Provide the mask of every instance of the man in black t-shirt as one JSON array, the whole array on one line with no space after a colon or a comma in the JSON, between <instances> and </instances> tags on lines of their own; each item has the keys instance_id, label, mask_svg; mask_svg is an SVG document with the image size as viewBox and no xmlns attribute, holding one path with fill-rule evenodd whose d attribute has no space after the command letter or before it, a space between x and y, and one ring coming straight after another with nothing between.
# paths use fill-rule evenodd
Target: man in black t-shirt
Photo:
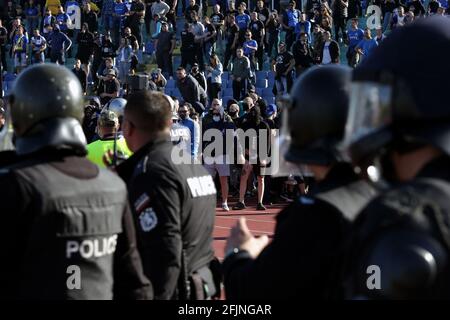
<instances>
[{"instance_id":1,"label":"man in black t-shirt","mask_svg":"<svg viewBox=\"0 0 450 320\"><path fill-rule=\"evenodd\" d=\"M258 70L262 70L263 68L263 64L264 44L265 30L263 22L259 20L258 15L256 11L251 13L251 20L249 26L249 30L251 31L253 40L255 40L258 44L258 49L255 54L255 58L257 59L258 65Z\"/></svg>"},{"instance_id":2,"label":"man in black t-shirt","mask_svg":"<svg viewBox=\"0 0 450 320\"><path fill-rule=\"evenodd\" d=\"M276 59L272 61L272 66L275 73L275 82L277 93L277 95L286 94L290 91L293 82L292 73L293 69L295 66L295 61L294 57L291 53L287 51L285 42L280 42L279 47L279 53L276 58Z\"/></svg>"},{"instance_id":3,"label":"man in black t-shirt","mask_svg":"<svg viewBox=\"0 0 450 320\"><path fill-rule=\"evenodd\" d=\"M194 12L198 15L200 13L200 9L199 5L197 5L195 0L190 0L189 5L186 9L185 12L185 18L188 23L194 23L191 13Z\"/></svg>"},{"instance_id":4,"label":"man in black t-shirt","mask_svg":"<svg viewBox=\"0 0 450 320\"><path fill-rule=\"evenodd\" d=\"M131 29L131 33L137 38L138 45L141 47L143 43L143 28L145 20L144 21L145 13L145 7L144 3L140 0L133 0L129 14L128 21L128 25Z\"/></svg>"},{"instance_id":5,"label":"man in black t-shirt","mask_svg":"<svg viewBox=\"0 0 450 320\"><path fill-rule=\"evenodd\" d=\"M165 75L173 76L172 57L175 46L175 41L174 34L169 31L168 24L165 22L162 23L161 31L158 35L155 43L156 53L156 58L158 66L162 71Z\"/></svg>"},{"instance_id":6,"label":"man in black t-shirt","mask_svg":"<svg viewBox=\"0 0 450 320\"><path fill-rule=\"evenodd\" d=\"M191 30L191 24L187 23L186 22L184 30L181 33L181 50L180 48L181 56L181 67L186 68L189 63L190 68L191 67L197 62L195 58L195 37L192 31Z\"/></svg>"},{"instance_id":7,"label":"man in black t-shirt","mask_svg":"<svg viewBox=\"0 0 450 320\"><path fill-rule=\"evenodd\" d=\"M130 28L128 27L127 26L124 30L123 38L127 39L129 44L131 45L133 50L137 50L139 46L138 43L136 36L133 35Z\"/></svg>"},{"instance_id":8,"label":"man in black t-shirt","mask_svg":"<svg viewBox=\"0 0 450 320\"><path fill-rule=\"evenodd\" d=\"M235 53L238 45L239 33L239 28L237 25L235 20L235 16L231 14L232 15L228 15L228 23L226 27L226 37L227 43L225 53L224 65L224 69L227 70L229 61L230 61L230 58L235 56Z\"/></svg>"},{"instance_id":9,"label":"man in black t-shirt","mask_svg":"<svg viewBox=\"0 0 450 320\"><path fill-rule=\"evenodd\" d=\"M265 4L263 0L258 0L257 3L257 7L256 5L255 11L258 13L259 19L265 26L267 24L270 14L269 8L265 7Z\"/></svg>"},{"instance_id":10,"label":"man in black t-shirt","mask_svg":"<svg viewBox=\"0 0 450 320\"><path fill-rule=\"evenodd\" d=\"M216 30L217 34L216 38L219 42L222 38L222 37L224 22L225 17L224 16L220 11L220 5L216 4L213 8L213 12L210 17L211 22L214 26Z\"/></svg>"},{"instance_id":11,"label":"man in black t-shirt","mask_svg":"<svg viewBox=\"0 0 450 320\"><path fill-rule=\"evenodd\" d=\"M215 46L216 42L216 37L217 33L215 28L213 24L210 22L210 18L208 16L204 16L203 20L203 24L205 28L205 34L207 35L203 40L203 47L205 55L204 62L205 64L209 64L211 55L215 52L216 48Z\"/></svg>"},{"instance_id":12,"label":"man in black t-shirt","mask_svg":"<svg viewBox=\"0 0 450 320\"><path fill-rule=\"evenodd\" d=\"M110 69L107 73L106 78L99 87L98 94L100 98L102 105L104 105L112 99L116 98L119 96L120 84L118 80L116 78L116 74L114 70Z\"/></svg>"}]
</instances>

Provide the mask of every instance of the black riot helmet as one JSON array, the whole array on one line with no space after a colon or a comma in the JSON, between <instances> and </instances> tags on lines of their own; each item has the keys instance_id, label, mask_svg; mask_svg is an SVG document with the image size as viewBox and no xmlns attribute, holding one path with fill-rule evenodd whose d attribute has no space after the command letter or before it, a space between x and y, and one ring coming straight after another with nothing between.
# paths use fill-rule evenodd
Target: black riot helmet
<instances>
[{"instance_id":1,"label":"black riot helmet","mask_svg":"<svg viewBox=\"0 0 450 320\"><path fill-rule=\"evenodd\" d=\"M347 117L349 98L349 87L351 79L351 68L335 65L330 66L314 67L302 74L292 87L287 121L291 142L285 157L287 161L297 163L306 164L329 165L340 160L337 147L344 135L345 123Z\"/></svg>"},{"instance_id":2,"label":"black riot helmet","mask_svg":"<svg viewBox=\"0 0 450 320\"><path fill-rule=\"evenodd\" d=\"M70 149L81 155L86 153L85 147L86 140L80 124L83 117L83 95L79 81L71 71L64 67L53 64L40 64L28 68L21 73L17 79L12 93L10 97L11 111L11 117L16 139L16 149L18 154L28 154L49 146L58 149Z\"/></svg>"},{"instance_id":3,"label":"black riot helmet","mask_svg":"<svg viewBox=\"0 0 450 320\"><path fill-rule=\"evenodd\" d=\"M388 154L394 149L399 152L407 152L425 145L431 145L450 155L450 102L448 98L450 66L450 20L442 17L429 17L397 29L354 70L351 92L351 100L344 144L352 161L371 176L369 169L378 167L388 173Z\"/></svg>"}]
</instances>

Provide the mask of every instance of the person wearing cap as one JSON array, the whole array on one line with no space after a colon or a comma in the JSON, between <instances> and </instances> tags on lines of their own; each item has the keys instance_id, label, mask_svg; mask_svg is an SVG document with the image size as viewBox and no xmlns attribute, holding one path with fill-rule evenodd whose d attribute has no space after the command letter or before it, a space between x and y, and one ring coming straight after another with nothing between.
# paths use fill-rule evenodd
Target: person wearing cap
<instances>
[{"instance_id":1,"label":"person wearing cap","mask_svg":"<svg viewBox=\"0 0 450 320\"><path fill-rule=\"evenodd\" d=\"M119 96L120 84L118 80L116 78L116 72L112 69L108 69L106 75L106 79L105 79L100 83L97 94L100 96L101 103L104 105L105 104L109 101L114 98L116 98Z\"/></svg>"},{"instance_id":2,"label":"person wearing cap","mask_svg":"<svg viewBox=\"0 0 450 320\"><path fill-rule=\"evenodd\" d=\"M97 131L100 139L93 142L87 145L87 158L93 163L101 167L106 167L103 158L106 152L116 152L116 161L118 157L119 159L124 160L130 157L132 153L127 146L124 137L118 134L119 126L119 120L117 114L112 111L106 110L101 112L100 116L97 123Z\"/></svg>"}]
</instances>

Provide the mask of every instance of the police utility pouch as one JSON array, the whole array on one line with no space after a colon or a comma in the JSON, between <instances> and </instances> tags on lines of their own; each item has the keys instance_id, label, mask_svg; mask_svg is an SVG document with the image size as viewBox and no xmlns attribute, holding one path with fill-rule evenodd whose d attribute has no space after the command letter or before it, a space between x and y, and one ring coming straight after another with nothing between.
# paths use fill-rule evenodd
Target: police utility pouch
<instances>
[{"instance_id":1,"label":"police utility pouch","mask_svg":"<svg viewBox=\"0 0 450 320\"><path fill-rule=\"evenodd\" d=\"M201 268L189 276L190 289L191 295L190 300L203 300L216 299L220 298L221 290L222 274L221 265L218 259L215 257L210 263L210 264Z\"/></svg>"}]
</instances>

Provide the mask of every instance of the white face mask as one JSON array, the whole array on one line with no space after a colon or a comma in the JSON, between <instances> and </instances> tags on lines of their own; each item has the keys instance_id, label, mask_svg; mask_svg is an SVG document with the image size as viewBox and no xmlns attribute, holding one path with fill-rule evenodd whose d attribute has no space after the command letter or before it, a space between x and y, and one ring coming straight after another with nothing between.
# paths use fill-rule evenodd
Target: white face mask
<instances>
[{"instance_id":1,"label":"white face mask","mask_svg":"<svg viewBox=\"0 0 450 320\"><path fill-rule=\"evenodd\" d=\"M221 117L218 115L214 115L213 117L213 121L218 122L220 121Z\"/></svg>"}]
</instances>

